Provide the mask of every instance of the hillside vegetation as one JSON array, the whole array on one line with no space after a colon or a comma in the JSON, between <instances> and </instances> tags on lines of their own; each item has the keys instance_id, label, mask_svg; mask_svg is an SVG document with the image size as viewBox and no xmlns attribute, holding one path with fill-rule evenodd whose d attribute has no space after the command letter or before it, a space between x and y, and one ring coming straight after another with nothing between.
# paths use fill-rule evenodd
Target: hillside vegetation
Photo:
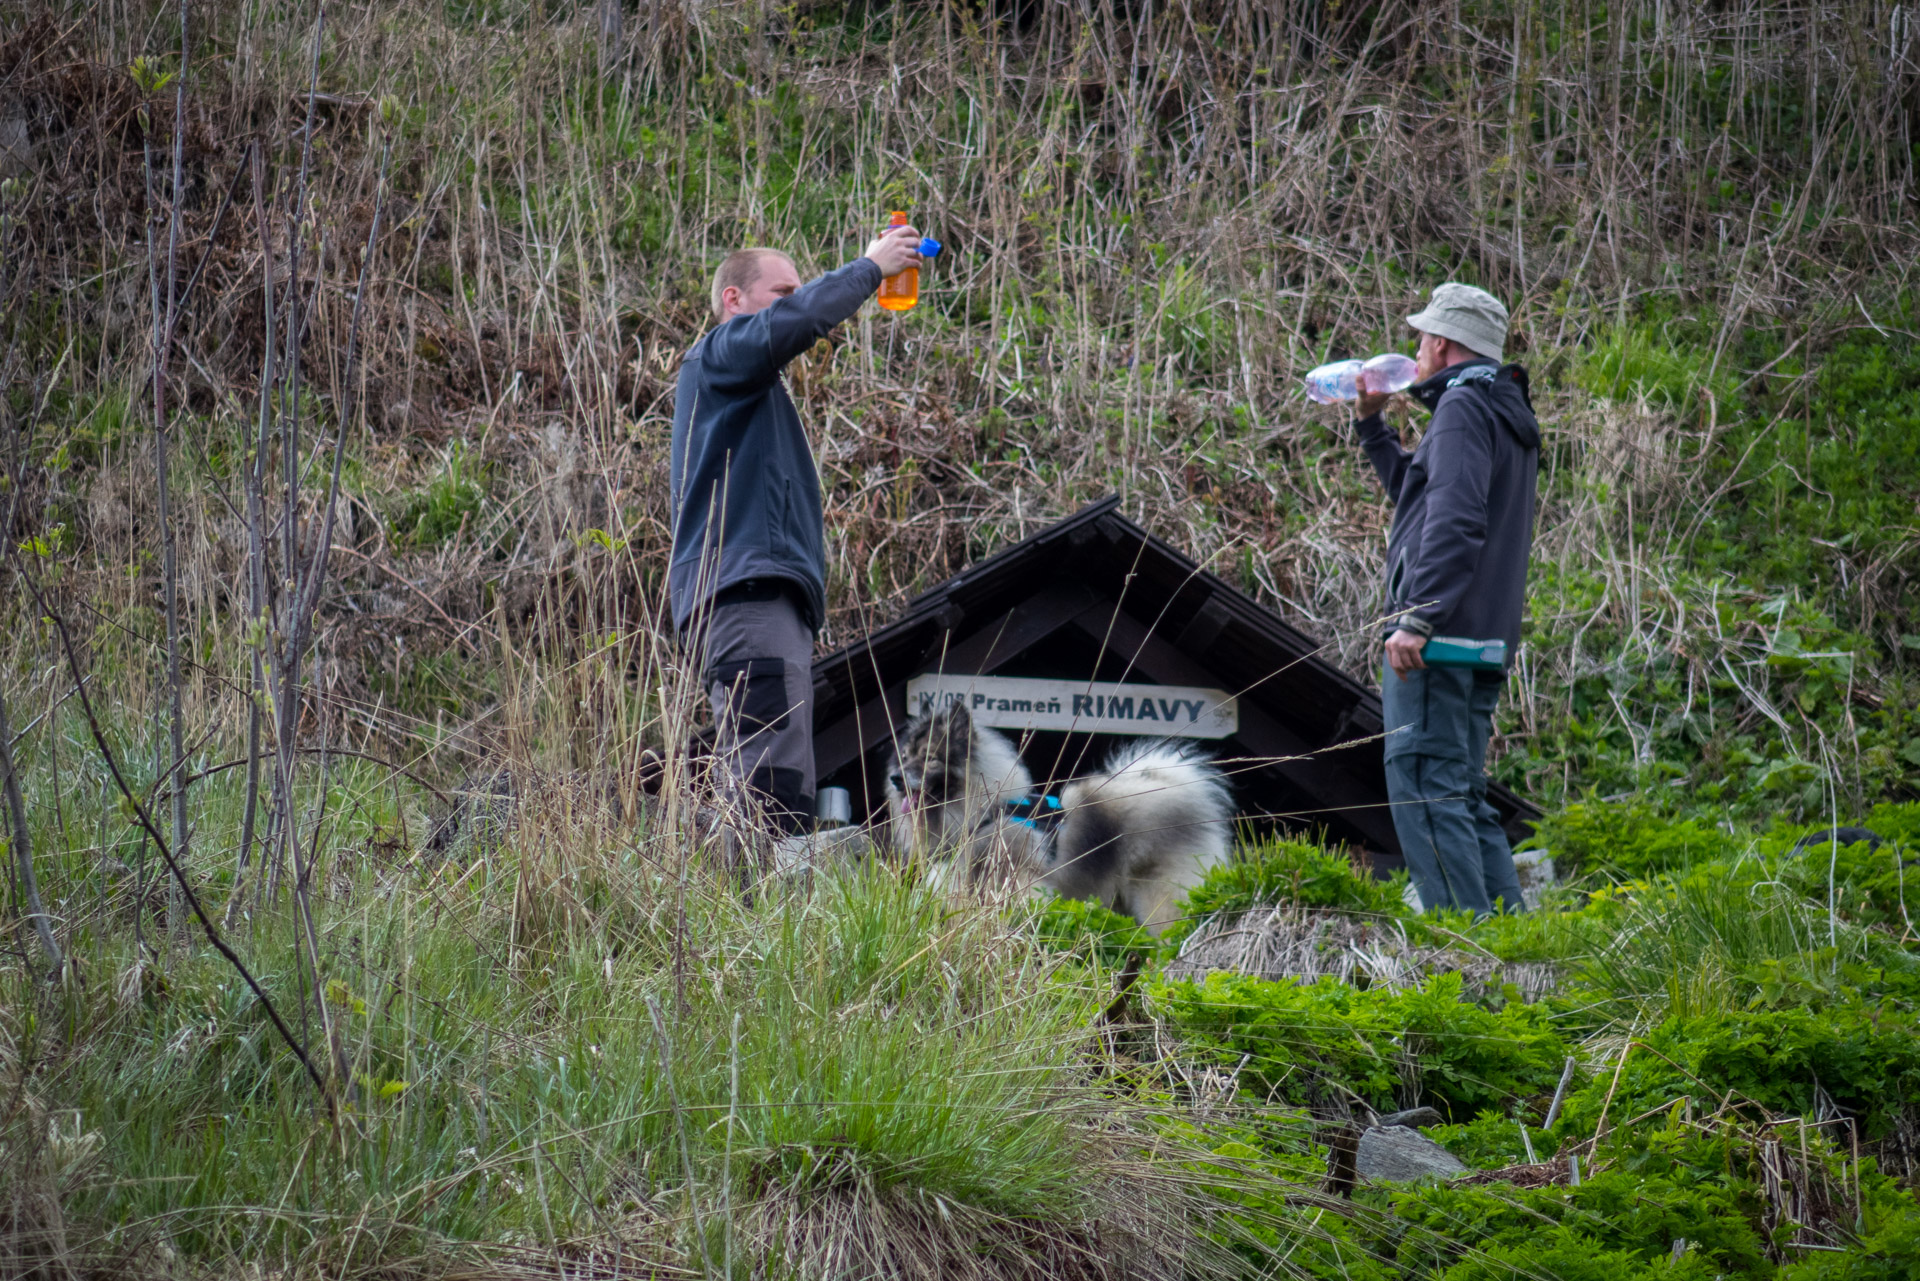
<instances>
[{"instance_id":1,"label":"hillside vegetation","mask_svg":"<svg viewBox=\"0 0 1920 1281\"><path fill-rule=\"evenodd\" d=\"M125 2L0 12L0 417L7 591L0 655L11 946L0 967L0 1275L86 1274L1531 1277L1913 1277L1920 1051L1907 858L1920 837L1920 319L1914 315L1920 52L1910 5L1842 3L1052 4L383 0L343 7ZM686 744L703 699L662 621L672 383L720 256L746 242L789 249L805 275L851 258L895 207L948 244L905 317L867 312L789 370L826 484L832 646L888 619L918 590L1103 494L1370 673L1387 511L1341 412L1308 404L1296 376L1322 359L1408 346L1402 318L1442 279L1472 280L1507 298L1547 439L1529 625L1501 718L1494 770L1550 810L1541 832L1570 884L1525 918L1427 920L1311 842L1248 846L1201 890L1166 947L1081 904L947 900L906 867L862 866L743 894L696 827ZM1372 1111L1420 1105L1473 1174L1444 1184L1344 1186L1340 1156ZM521 799L453 843L429 839L458 792L506 773ZM643 746L665 753L664 788L643 799L636 768ZM1796 842L1858 820L1889 843Z\"/></svg>"}]
</instances>

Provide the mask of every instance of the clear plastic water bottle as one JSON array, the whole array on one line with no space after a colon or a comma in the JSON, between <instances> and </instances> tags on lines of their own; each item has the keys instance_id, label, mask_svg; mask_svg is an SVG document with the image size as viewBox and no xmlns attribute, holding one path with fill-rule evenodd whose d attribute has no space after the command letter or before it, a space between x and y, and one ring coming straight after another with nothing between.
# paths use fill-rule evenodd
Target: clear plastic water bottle
<instances>
[{"instance_id":1,"label":"clear plastic water bottle","mask_svg":"<svg viewBox=\"0 0 1920 1281\"><path fill-rule=\"evenodd\" d=\"M1398 392L1411 386L1415 380L1416 361L1400 353L1385 353L1364 361L1353 359L1334 362L1312 369L1304 378L1307 394L1315 402L1325 404L1357 400L1360 392L1360 380L1364 372L1368 392L1378 394Z\"/></svg>"}]
</instances>

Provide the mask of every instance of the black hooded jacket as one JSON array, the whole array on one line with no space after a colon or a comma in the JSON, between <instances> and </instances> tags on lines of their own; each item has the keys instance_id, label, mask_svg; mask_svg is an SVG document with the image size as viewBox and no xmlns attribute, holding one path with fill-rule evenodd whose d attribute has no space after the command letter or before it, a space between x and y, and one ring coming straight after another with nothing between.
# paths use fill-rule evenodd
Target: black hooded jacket
<instances>
[{"instance_id":1,"label":"black hooded jacket","mask_svg":"<svg viewBox=\"0 0 1920 1281\"><path fill-rule=\"evenodd\" d=\"M1409 453L1379 413L1356 423L1362 443L1396 509L1388 546L1387 585L1388 631L1397 626L1425 636L1444 635L1476 640L1505 639L1510 663L1519 642L1534 518L1540 435L1523 368L1480 359L1454 365L1408 389L1434 415L1417 449Z\"/></svg>"},{"instance_id":2,"label":"black hooded jacket","mask_svg":"<svg viewBox=\"0 0 1920 1281\"><path fill-rule=\"evenodd\" d=\"M685 632L696 609L720 590L750 579L784 580L798 588L807 625L817 631L825 615L825 551L820 483L807 436L780 376L785 366L859 309L881 284L880 267L864 257L824 275L753 315L735 317L709 331L685 356L679 374L670 446L670 485L673 507L673 548L668 571L674 627Z\"/></svg>"}]
</instances>

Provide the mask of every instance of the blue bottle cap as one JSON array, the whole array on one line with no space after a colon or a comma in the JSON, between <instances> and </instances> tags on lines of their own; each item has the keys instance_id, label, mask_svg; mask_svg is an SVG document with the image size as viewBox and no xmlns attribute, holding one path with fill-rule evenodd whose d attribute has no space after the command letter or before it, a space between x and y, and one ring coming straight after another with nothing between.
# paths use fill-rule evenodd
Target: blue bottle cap
<instances>
[{"instance_id":1,"label":"blue bottle cap","mask_svg":"<svg viewBox=\"0 0 1920 1281\"><path fill-rule=\"evenodd\" d=\"M942 246L938 240L929 237L924 239L919 243L918 251L923 258L933 258L941 252Z\"/></svg>"}]
</instances>

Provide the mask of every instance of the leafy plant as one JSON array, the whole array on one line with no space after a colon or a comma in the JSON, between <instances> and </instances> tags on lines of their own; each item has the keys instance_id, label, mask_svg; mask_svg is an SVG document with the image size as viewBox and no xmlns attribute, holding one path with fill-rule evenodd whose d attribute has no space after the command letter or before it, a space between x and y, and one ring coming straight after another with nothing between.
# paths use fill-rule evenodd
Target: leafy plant
<instances>
[{"instance_id":1,"label":"leafy plant","mask_svg":"<svg viewBox=\"0 0 1920 1281\"><path fill-rule=\"evenodd\" d=\"M1765 875L1736 875L1724 866L1709 866L1678 877L1624 886L1605 897L1595 911L1607 923L1606 937L1590 930L1597 949L1576 966L1576 981L1615 1003L1624 1021L1634 1022L1646 1011L1683 1017L1779 1003L1823 1004L1853 988L1920 990L1920 962L1872 932L1831 916L1826 906Z\"/></svg>"},{"instance_id":2,"label":"leafy plant","mask_svg":"<svg viewBox=\"0 0 1920 1281\"><path fill-rule=\"evenodd\" d=\"M1644 802L1617 803L1583 802L1569 805L1535 823L1536 834L1521 846L1550 850L1558 873L1564 876L1595 870L1633 878L1735 855L1740 850L1737 841L1717 826L1695 819L1661 815Z\"/></svg>"},{"instance_id":3,"label":"leafy plant","mask_svg":"<svg viewBox=\"0 0 1920 1281\"><path fill-rule=\"evenodd\" d=\"M1030 920L1036 941L1049 950L1097 956L1107 966L1123 965L1130 953L1151 958L1159 953L1162 943L1130 917L1122 915L1097 903L1054 895L1046 898Z\"/></svg>"},{"instance_id":4,"label":"leafy plant","mask_svg":"<svg viewBox=\"0 0 1920 1281\"><path fill-rule=\"evenodd\" d=\"M1502 1111L1487 1109L1465 1123L1427 1127L1423 1132L1468 1165L1490 1170L1553 1157L1558 1143L1548 1131L1531 1126L1526 1127L1526 1140L1522 1136L1523 1119ZM1528 1141L1533 1145L1532 1157L1528 1153Z\"/></svg>"},{"instance_id":5,"label":"leafy plant","mask_svg":"<svg viewBox=\"0 0 1920 1281\"><path fill-rule=\"evenodd\" d=\"M1599 1065L1591 1082L1568 1096L1558 1128L1564 1134L1592 1136L1603 1108L1616 1117L1630 1117L1689 1100L1696 1111L1711 1112L1730 1099L1751 1101L1773 1113L1792 1116L1820 1116L1823 1097L1860 1121L1864 1140L1891 1133L1920 1096L1920 1027L1914 1014L1873 1002L1851 1000L1816 1011L1800 1008L1742 1011L1664 1020L1611 1062Z\"/></svg>"},{"instance_id":6,"label":"leafy plant","mask_svg":"<svg viewBox=\"0 0 1920 1281\"><path fill-rule=\"evenodd\" d=\"M393 526L396 538L415 547L428 548L438 545L462 532L480 511L486 497L483 471L468 461L466 449L458 443L448 450L443 468L423 487L406 495L394 515Z\"/></svg>"},{"instance_id":7,"label":"leafy plant","mask_svg":"<svg viewBox=\"0 0 1920 1281\"><path fill-rule=\"evenodd\" d=\"M1404 1277L1472 1281L1517 1281L1544 1276L1561 1281L1616 1281L1620 1278L1686 1278L1704 1281L1729 1275L1766 1275L1763 1241L1730 1189L1705 1187L1698 1178L1665 1179L1609 1172L1576 1189L1491 1187L1421 1189L1394 1197L1395 1213L1416 1226L1401 1239L1395 1257ZM1683 1237L1695 1247L1677 1260L1672 1257L1673 1241Z\"/></svg>"},{"instance_id":8,"label":"leafy plant","mask_svg":"<svg viewBox=\"0 0 1920 1281\"><path fill-rule=\"evenodd\" d=\"M1736 381L1727 368L1714 369L1713 350L1689 336L1675 343L1649 323L1613 327L1598 334L1590 347L1583 350L1570 371L1571 379L1592 393L1612 400L1630 400L1638 396L1666 408L1686 410L1704 393L1711 393L1724 403L1736 395Z\"/></svg>"},{"instance_id":9,"label":"leafy plant","mask_svg":"<svg viewBox=\"0 0 1920 1281\"><path fill-rule=\"evenodd\" d=\"M1187 893L1187 917L1166 932L1167 941L1176 943L1208 916L1244 911L1256 906L1292 902L1309 907L1334 908L1386 916L1406 915L1404 873L1383 882L1356 868L1348 858L1313 844L1296 840L1272 839L1238 845L1231 860L1211 870L1202 882Z\"/></svg>"},{"instance_id":10,"label":"leafy plant","mask_svg":"<svg viewBox=\"0 0 1920 1281\"><path fill-rule=\"evenodd\" d=\"M1299 1102L1350 1090L1383 1111L1424 1101L1463 1117L1554 1086L1567 1045L1534 1006L1508 1005L1496 1013L1462 1000L1462 978L1456 973L1437 975L1418 988L1359 990L1333 979L1300 985L1216 972L1199 981L1160 982L1149 989L1153 1008L1195 1046L1269 1097Z\"/></svg>"}]
</instances>

